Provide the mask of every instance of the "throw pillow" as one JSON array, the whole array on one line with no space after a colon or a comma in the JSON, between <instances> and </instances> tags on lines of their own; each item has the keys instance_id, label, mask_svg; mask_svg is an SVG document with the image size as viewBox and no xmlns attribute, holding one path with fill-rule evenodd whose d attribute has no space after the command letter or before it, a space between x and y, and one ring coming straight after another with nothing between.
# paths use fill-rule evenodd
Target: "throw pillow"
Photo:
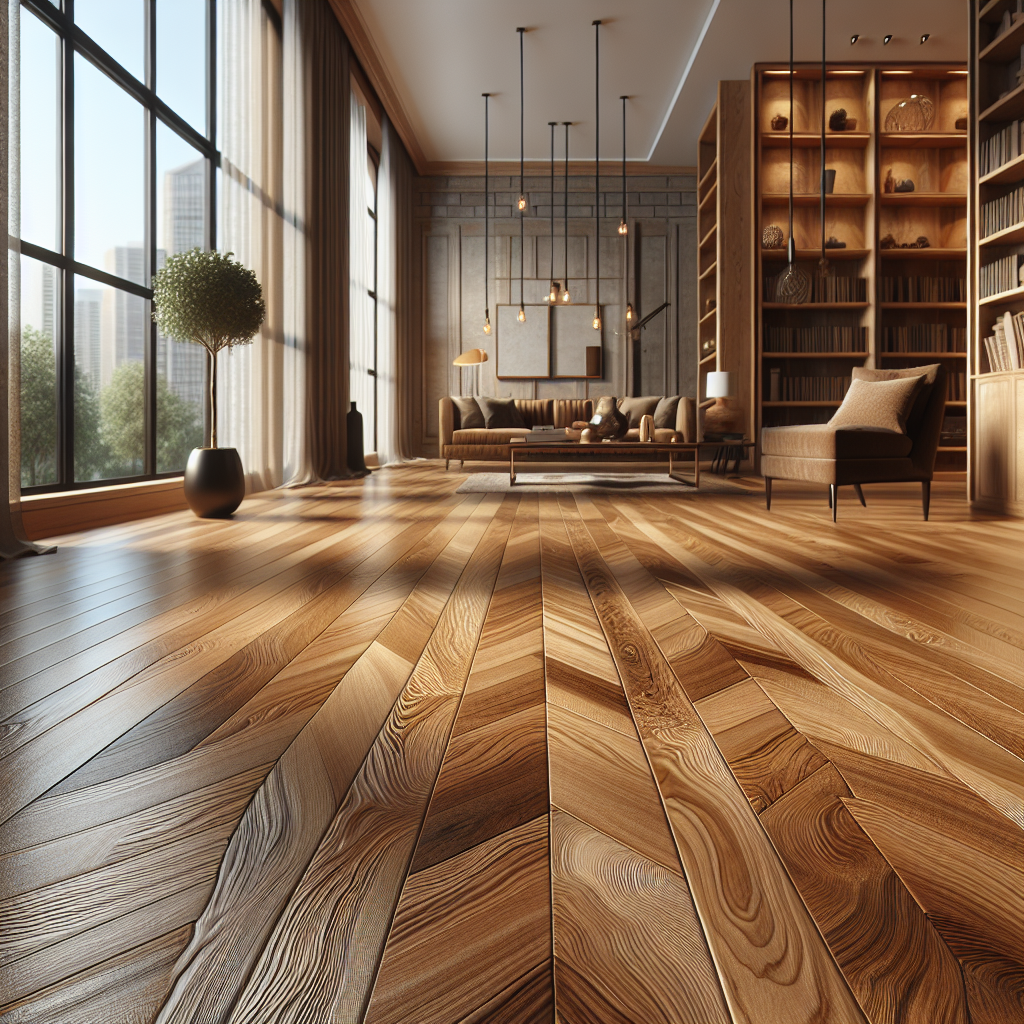
<instances>
[{"instance_id":1,"label":"throw pillow","mask_svg":"<svg viewBox=\"0 0 1024 1024\"><path fill-rule=\"evenodd\" d=\"M485 425L484 417L475 397L457 397L453 396L452 400L459 411L460 422L459 429L482 429Z\"/></svg>"},{"instance_id":2,"label":"throw pillow","mask_svg":"<svg viewBox=\"0 0 1024 1024\"><path fill-rule=\"evenodd\" d=\"M488 398L482 396L476 399L483 415L484 425L486 429L501 428L524 428L526 425L513 399Z\"/></svg>"},{"instance_id":3,"label":"throw pillow","mask_svg":"<svg viewBox=\"0 0 1024 1024\"><path fill-rule=\"evenodd\" d=\"M654 414L654 423L656 429L675 429L679 395L661 398L658 402Z\"/></svg>"},{"instance_id":4,"label":"throw pillow","mask_svg":"<svg viewBox=\"0 0 1024 1024\"><path fill-rule=\"evenodd\" d=\"M853 379L841 406L829 422L831 427L864 427L893 430L899 433L906 433L906 420L918 391L924 380L923 375L876 382Z\"/></svg>"},{"instance_id":5,"label":"throw pillow","mask_svg":"<svg viewBox=\"0 0 1024 1024\"><path fill-rule=\"evenodd\" d=\"M913 406L906 418L906 431L915 435L923 418L941 367L939 364L930 364L898 370L888 369L883 370L858 367L852 369L852 378L868 381L875 381L901 379L906 377L923 376L924 380L916 395ZM941 386L945 386L944 378Z\"/></svg>"},{"instance_id":6,"label":"throw pillow","mask_svg":"<svg viewBox=\"0 0 1024 1024\"><path fill-rule=\"evenodd\" d=\"M628 429L639 429L640 421L644 415L654 415L659 400L659 396L645 396L643 397L625 397L620 399L618 405L620 411L628 420Z\"/></svg>"}]
</instances>

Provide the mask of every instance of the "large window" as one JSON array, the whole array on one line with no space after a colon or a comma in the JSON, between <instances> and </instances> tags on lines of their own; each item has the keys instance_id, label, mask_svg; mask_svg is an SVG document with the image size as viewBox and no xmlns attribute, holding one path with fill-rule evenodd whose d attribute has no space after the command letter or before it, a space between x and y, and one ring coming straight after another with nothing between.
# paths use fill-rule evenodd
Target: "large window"
<instances>
[{"instance_id":1,"label":"large window","mask_svg":"<svg viewBox=\"0 0 1024 1024\"><path fill-rule=\"evenodd\" d=\"M134 480L181 472L191 449L204 441L205 376L203 350L160 336L151 318L152 277L170 254L214 245L215 96L213 0L22 0L20 11L20 107L21 483L26 493Z\"/></svg>"}]
</instances>

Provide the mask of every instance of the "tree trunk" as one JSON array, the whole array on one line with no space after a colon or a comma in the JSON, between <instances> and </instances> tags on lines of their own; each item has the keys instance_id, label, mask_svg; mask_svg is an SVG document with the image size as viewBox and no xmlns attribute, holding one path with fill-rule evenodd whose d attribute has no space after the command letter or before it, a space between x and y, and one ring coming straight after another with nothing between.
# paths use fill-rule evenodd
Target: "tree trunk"
<instances>
[{"instance_id":1,"label":"tree trunk","mask_svg":"<svg viewBox=\"0 0 1024 1024\"><path fill-rule=\"evenodd\" d=\"M210 444L211 448L217 448L217 394L216 390L217 376L217 354L208 348L209 365L210 399Z\"/></svg>"}]
</instances>

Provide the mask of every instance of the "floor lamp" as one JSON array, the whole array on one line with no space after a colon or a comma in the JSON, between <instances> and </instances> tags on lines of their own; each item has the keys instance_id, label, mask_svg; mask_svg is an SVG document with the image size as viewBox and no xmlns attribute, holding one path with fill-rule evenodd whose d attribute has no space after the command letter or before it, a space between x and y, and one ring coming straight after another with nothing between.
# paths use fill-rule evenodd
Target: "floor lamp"
<instances>
[{"instance_id":1,"label":"floor lamp","mask_svg":"<svg viewBox=\"0 0 1024 1024\"><path fill-rule=\"evenodd\" d=\"M474 396L479 393L478 380L480 364L488 361L488 354L483 348L474 348L459 355L453 362L454 366L462 367L473 366L473 392Z\"/></svg>"}]
</instances>

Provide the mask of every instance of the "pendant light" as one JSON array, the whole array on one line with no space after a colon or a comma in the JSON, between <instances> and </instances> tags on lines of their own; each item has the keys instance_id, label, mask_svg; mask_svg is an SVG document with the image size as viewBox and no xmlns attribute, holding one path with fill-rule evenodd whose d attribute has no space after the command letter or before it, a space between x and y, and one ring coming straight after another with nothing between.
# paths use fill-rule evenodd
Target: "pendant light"
<instances>
[{"instance_id":1,"label":"pendant light","mask_svg":"<svg viewBox=\"0 0 1024 1024\"><path fill-rule=\"evenodd\" d=\"M628 324L632 322L634 313L632 305L628 300L628 265L629 249L628 245L627 204L626 177L626 104L627 96L621 96L623 115L622 119L623 133L622 182L622 217L619 228L619 234L623 236L624 244L624 262L626 305L625 317Z\"/></svg>"},{"instance_id":2,"label":"pendant light","mask_svg":"<svg viewBox=\"0 0 1024 1024\"><path fill-rule=\"evenodd\" d=\"M523 40L525 28L520 27L515 30L519 33L520 49L520 153L520 192L518 203L520 218L520 299L518 314L518 319L522 324L526 319L523 297L524 291L523 287L525 254L524 247L524 218L526 206L526 201L524 189L524 97L523 56Z\"/></svg>"},{"instance_id":3,"label":"pendant light","mask_svg":"<svg viewBox=\"0 0 1024 1024\"><path fill-rule=\"evenodd\" d=\"M568 194L569 160L569 129L572 122L563 122L565 129L565 153L564 176L563 206L564 214L564 290L562 294L562 300L565 305L571 302L570 298L568 268Z\"/></svg>"},{"instance_id":4,"label":"pendant light","mask_svg":"<svg viewBox=\"0 0 1024 1024\"><path fill-rule=\"evenodd\" d=\"M788 264L775 281L776 301L797 304L807 301L810 295L810 280L805 270L795 263L794 217L793 171L794 155L794 34L793 0L789 0L789 33L790 45L789 68L789 192L788 199L789 233L787 251Z\"/></svg>"},{"instance_id":5,"label":"pendant light","mask_svg":"<svg viewBox=\"0 0 1024 1024\"><path fill-rule=\"evenodd\" d=\"M485 317L483 329L485 335L491 335L491 325L489 317L489 271L488 267L489 255L489 103L490 93L481 94L485 100L485 201L484 205L485 211L485 255L484 266L485 288Z\"/></svg>"},{"instance_id":6,"label":"pendant light","mask_svg":"<svg viewBox=\"0 0 1024 1024\"><path fill-rule=\"evenodd\" d=\"M593 24L595 28L595 202L594 206L595 228L595 308L592 326L596 331L601 331L600 300L600 227L599 139L599 31L602 20L594 20Z\"/></svg>"},{"instance_id":7,"label":"pendant light","mask_svg":"<svg viewBox=\"0 0 1024 1024\"><path fill-rule=\"evenodd\" d=\"M555 172L554 135L557 122L549 122L550 132L550 250L549 276L550 280L549 301L552 305L557 302L560 285L554 278L553 264L554 254L554 188Z\"/></svg>"},{"instance_id":8,"label":"pendant light","mask_svg":"<svg viewBox=\"0 0 1024 1024\"><path fill-rule=\"evenodd\" d=\"M821 119L820 130L821 136L820 159L820 238L821 246L818 270L820 278L832 276L833 270L830 262L827 258L825 245L826 235L826 138L825 130L826 122L826 0L822 0L822 43L821 66Z\"/></svg>"}]
</instances>

